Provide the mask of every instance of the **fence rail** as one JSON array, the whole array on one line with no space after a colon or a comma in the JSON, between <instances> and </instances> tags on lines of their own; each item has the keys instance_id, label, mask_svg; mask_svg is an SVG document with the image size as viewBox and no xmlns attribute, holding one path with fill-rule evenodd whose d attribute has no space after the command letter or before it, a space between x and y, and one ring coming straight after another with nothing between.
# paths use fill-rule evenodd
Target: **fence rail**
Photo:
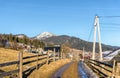
<instances>
[{"instance_id":1,"label":"fence rail","mask_svg":"<svg viewBox=\"0 0 120 78\"><path fill-rule=\"evenodd\" d=\"M12 74L20 72L19 71L19 69L15 70L9 71L8 72L4 72L0 74L0 78L5 77L3 76L8 76Z\"/></svg>"},{"instance_id":2,"label":"fence rail","mask_svg":"<svg viewBox=\"0 0 120 78\"><path fill-rule=\"evenodd\" d=\"M45 57L41 58L37 59L39 60L34 59L36 60L26 61L28 62L23 62L23 66L24 65L35 62L41 60L46 59L48 57Z\"/></svg>"},{"instance_id":3,"label":"fence rail","mask_svg":"<svg viewBox=\"0 0 120 78\"><path fill-rule=\"evenodd\" d=\"M7 71L3 72L5 71L1 72L0 73L0 78L3 78L5 76L10 76L10 75L19 73L19 78L21 78L25 76L25 73L27 73L32 70L37 69L42 66L42 65L47 64L52 61L55 60L56 56L55 55L51 57L50 55L49 57L49 51L48 54L41 55L39 54L36 55L23 57L23 52L19 52L19 60L17 61L8 62L0 64L0 67L4 67L13 65L17 65L18 67L18 69L13 70L9 71L5 72ZM23 71L23 66L29 64L34 62L35 62L37 63L33 66ZM31 58L35 58L33 59L32 60L23 62L23 60L30 59ZM43 62L39 63L37 62L41 60L45 60ZM45 57L40 57L43 56Z\"/></svg>"},{"instance_id":4,"label":"fence rail","mask_svg":"<svg viewBox=\"0 0 120 78\"><path fill-rule=\"evenodd\" d=\"M103 64L104 65L112 68L113 66L113 65L102 62L95 60L89 59L89 61L98 62L96 63Z\"/></svg>"},{"instance_id":5,"label":"fence rail","mask_svg":"<svg viewBox=\"0 0 120 78\"><path fill-rule=\"evenodd\" d=\"M88 62L96 66L98 66L103 69L107 71L112 73L112 71L102 66L98 63L94 63L90 61Z\"/></svg>"},{"instance_id":6,"label":"fence rail","mask_svg":"<svg viewBox=\"0 0 120 78\"><path fill-rule=\"evenodd\" d=\"M36 55L23 57L23 59L27 59L32 58L39 56L46 56L48 54L42 54L44 55L38 54L40 55Z\"/></svg>"},{"instance_id":7,"label":"fence rail","mask_svg":"<svg viewBox=\"0 0 120 78\"><path fill-rule=\"evenodd\" d=\"M102 62L96 60L89 59L85 60L85 62L94 72L97 73L100 77L103 77L103 78L114 78L114 77L117 78L117 77L120 77L120 75L119 74L117 74L117 68L118 68L118 65L119 63L116 62L115 60L112 65ZM120 70L120 69L119 70ZM120 72L120 71L119 71Z\"/></svg>"},{"instance_id":8,"label":"fence rail","mask_svg":"<svg viewBox=\"0 0 120 78\"><path fill-rule=\"evenodd\" d=\"M8 62L0 64L0 67L10 66L11 65L18 64L20 62L18 61L11 61L13 62Z\"/></svg>"}]
</instances>

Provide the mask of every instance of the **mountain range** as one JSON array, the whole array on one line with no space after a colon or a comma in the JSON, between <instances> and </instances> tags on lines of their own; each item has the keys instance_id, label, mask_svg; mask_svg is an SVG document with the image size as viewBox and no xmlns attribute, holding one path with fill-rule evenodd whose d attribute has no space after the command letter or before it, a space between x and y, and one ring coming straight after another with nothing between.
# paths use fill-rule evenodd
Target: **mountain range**
<instances>
[{"instance_id":1,"label":"mountain range","mask_svg":"<svg viewBox=\"0 0 120 78\"><path fill-rule=\"evenodd\" d=\"M35 37L40 40L41 40L45 43L47 44L58 45L66 45L70 47L71 48L73 48L81 50L82 50L84 46L86 52L87 51L92 51L93 43L94 42L89 42L76 37L72 37L67 35L55 35L51 33L47 32L45 32ZM118 56L119 51L120 53L120 48L117 46L113 46L102 44L102 46L103 56L106 61L110 61L111 59L111 63L113 59L116 59L118 62L118 57L115 56ZM99 50L99 46L98 48L99 44L97 42L96 45L96 52L100 52L97 50ZM104 52L105 51L107 52Z\"/></svg>"},{"instance_id":2,"label":"mountain range","mask_svg":"<svg viewBox=\"0 0 120 78\"><path fill-rule=\"evenodd\" d=\"M60 45L65 47L63 48L67 47L68 50L68 48L72 50L73 50L73 48L75 49L82 50L84 46L85 51L88 51L86 52L90 51L90 52L92 51L93 43L94 42L89 42L76 37L65 35L56 35L48 32L44 32L32 38L30 38L27 36L23 34L18 34L14 35L10 34L0 34L0 45L1 47L5 47L6 43L5 45L5 40L6 42L9 41L13 43L14 43L14 45L12 44L10 47L10 48L17 49L19 48L16 48L17 43L21 43L29 45L30 44L32 44L34 46L39 47L39 46L43 48L45 46L54 46L58 45L56 46ZM118 59L119 56L120 58L120 47L116 46L112 46L103 44L102 45L103 56L105 60L109 60ZM97 53L99 49L98 44L97 42L96 44L96 51Z\"/></svg>"},{"instance_id":3,"label":"mountain range","mask_svg":"<svg viewBox=\"0 0 120 78\"><path fill-rule=\"evenodd\" d=\"M41 40L47 44L58 45L66 45L72 48L73 48L77 49L82 50L83 46L84 47L86 51L92 51L92 49L93 43L91 42L86 41L76 37L72 37L67 35L56 35L48 32L44 32L34 37L34 39L36 39ZM113 50L118 47L114 47L109 45L102 44L102 47L103 51L109 50ZM99 49L98 44L97 42L96 44L96 51L98 52Z\"/></svg>"}]
</instances>

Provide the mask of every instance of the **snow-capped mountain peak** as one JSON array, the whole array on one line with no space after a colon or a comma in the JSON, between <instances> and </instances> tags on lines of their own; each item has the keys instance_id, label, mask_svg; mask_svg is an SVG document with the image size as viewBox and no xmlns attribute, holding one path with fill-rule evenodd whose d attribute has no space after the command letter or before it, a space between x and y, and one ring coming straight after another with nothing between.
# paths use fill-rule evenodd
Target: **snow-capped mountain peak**
<instances>
[{"instance_id":1,"label":"snow-capped mountain peak","mask_svg":"<svg viewBox=\"0 0 120 78\"><path fill-rule=\"evenodd\" d=\"M48 32L44 32L42 33L37 36L36 35L36 39L40 39L39 40L47 38L54 36L57 36L53 34Z\"/></svg>"}]
</instances>

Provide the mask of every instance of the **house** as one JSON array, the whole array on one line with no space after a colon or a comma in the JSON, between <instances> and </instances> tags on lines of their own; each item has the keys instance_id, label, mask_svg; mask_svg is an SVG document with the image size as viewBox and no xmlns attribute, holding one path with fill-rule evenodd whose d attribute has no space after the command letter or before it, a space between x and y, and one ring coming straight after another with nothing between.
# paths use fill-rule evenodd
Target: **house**
<instances>
[{"instance_id":1,"label":"house","mask_svg":"<svg viewBox=\"0 0 120 78\"><path fill-rule=\"evenodd\" d=\"M51 55L54 55L53 50L54 51L55 49L55 54L56 56L60 56L61 52L61 47L60 46L57 46L53 47L44 47L44 51L46 52L50 50L51 51L53 52L48 53Z\"/></svg>"},{"instance_id":2,"label":"house","mask_svg":"<svg viewBox=\"0 0 120 78\"><path fill-rule=\"evenodd\" d=\"M56 47L58 46L54 47L44 47L44 51L48 51L49 50L54 51L55 49L55 52L60 52L61 51L61 47L60 46Z\"/></svg>"}]
</instances>

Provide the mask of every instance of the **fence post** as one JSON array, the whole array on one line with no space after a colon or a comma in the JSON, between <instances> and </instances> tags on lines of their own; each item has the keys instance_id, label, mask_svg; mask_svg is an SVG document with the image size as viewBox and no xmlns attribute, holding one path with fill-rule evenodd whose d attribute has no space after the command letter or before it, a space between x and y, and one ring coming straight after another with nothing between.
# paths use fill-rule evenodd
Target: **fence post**
<instances>
[{"instance_id":1,"label":"fence post","mask_svg":"<svg viewBox=\"0 0 120 78\"><path fill-rule=\"evenodd\" d=\"M117 66L116 71L115 78L120 78L120 63L117 62Z\"/></svg>"},{"instance_id":2,"label":"fence post","mask_svg":"<svg viewBox=\"0 0 120 78\"><path fill-rule=\"evenodd\" d=\"M115 74L115 69L116 61L114 59L113 63L112 74L112 78L114 78Z\"/></svg>"},{"instance_id":3,"label":"fence post","mask_svg":"<svg viewBox=\"0 0 120 78\"><path fill-rule=\"evenodd\" d=\"M60 51L58 49L58 61L60 58Z\"/></svg>"},{"instance_id":4,"label":"fence post","mask_svg":"<svg viewBox=\"0 0 120 78\"><path fill-rule=\"evenodd\" d=\"M63 48L61 52L60 51L61 55L61 60L63 57L62 56Z\"/></svg>"},{"instance_id":5,"label":"fence post","mask_svg":"<svg viewBox=\"0 0 120 78\"><path fill-rule=\"evenodd\" d=\"M79 51L77 51L77 61L81 60L79 58Z\"/></svg>"},{"instance_id":6,"label":"fence post","mask_svg":"<svg viewBox=\"0 0 120 78\"><path fill-rule=\"evenodd\" d=\"M55 51L55 47L54 50L54 63L55 61L55 56L56 58Z\"/></svg>"},{"instance_id":7,"label":"fence post","mask_svg":"<svg viewBox=\"0 0 120 78\"><path fill-rule=\"evenodd\" d=\"M19 54L19 77L22 78L23 76L23 51L20 51Z\"/></svg>"},{"instance_id":8,"label":"fence post","mask_svg":"<svg viewBox=\"0 0 120 78\"><path fill-rule=\"evenodd\" d=\"M49 64L49 51L47 51L47 64Z\"/></svg>"},{"instance_id":9,"label":"fence post","mask_svg":"<svg viewBox=\"0 0 120 78\"><path fill-rule=\"evenodd\" d=\"M37 55L37 61L36 66L36 70L38 70L38 66L39 56L39 52Z\"/></svg>"}]
</instances>

